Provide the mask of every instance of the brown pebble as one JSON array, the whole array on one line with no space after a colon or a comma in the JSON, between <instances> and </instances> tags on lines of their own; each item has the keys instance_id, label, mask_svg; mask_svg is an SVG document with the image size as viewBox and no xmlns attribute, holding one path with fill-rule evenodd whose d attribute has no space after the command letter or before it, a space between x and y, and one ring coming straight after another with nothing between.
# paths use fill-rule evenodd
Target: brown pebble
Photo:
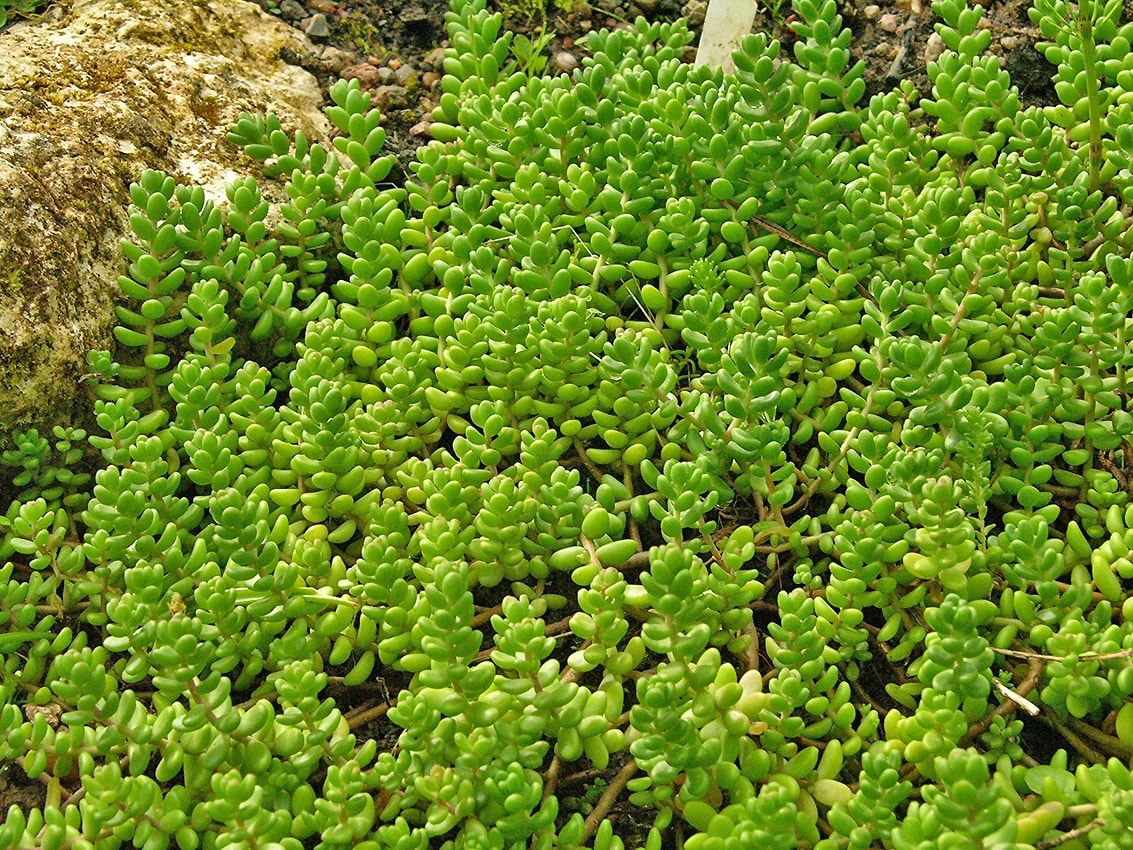
<instances>
[{"instance_id":1,"label":"brown pebble","mask_svg":"<svg viewBox=\"0 0 1133 850\"><path fill-rule=\"evenodd\" d=\"M417 137L428 136L430 133L430 128L433 121L428 119L424 119L415 124L409 131L409 135Z\"/></svg>"},{"instance_id":2,"label":"brown pebble","mask_svg":"<svg viewBox=\"0 0 1133 850\"><path fill-rule=\"evenodd\" d=\"M898 28L898 18L896 14L891 13L887 13L881 16L879 24L880 28L886 32L895 33Z\"/></svg>"},{"instance_id":3,"label":"brown pebble","mask_svg":"<svg viewBox=\"0 0 1133 850\"><path fill-rule=\"evenodd\" d=\"M880 6L875 4L869 4L863 10L863 15L868 20L875 20L879 18L881 14Z\"/></svg>"},{"instance_id":4,"label":"brown pebble","mask_svg":"<svg viewBox=\"0 0 1133 850\"><path fill-rule=\"evenodd\" d=\"M390 69L396 71L401 67L401 62L398 58L394 58L389 61L389 65Z\"/></svg>"},{"instance_id":5,"label":"brown pebble","mask_svg":"<svg viewBox=\"0 0 1133 850\"><path fill-rule=\"evenodd\" d=\"M366 61L371 65L376 67L382 65L382 58L372 55L368 56Z\"/></svg>"},{"instance_id":6,"label":"brown pebble","mask_svg":"<svg viewBox=\"0 0 1133 850\"><path fill-rule=\"evenodd\" d=\"M1018 40L1015 36L1007 35L1000 40L1000 42L1004 49L1013 50L1018 46Z\"/></svg>"},{"instance_id":7,"label":"brown pebble","mask_svg":"<svg viewBox=\"0 0 1133 850\"><path fill-rule=\"evenodd\" d=\"M431 90L441 79L440 75L433 71L426 71L421 77L421 83L427 90Z\"/></svg>"},{"instance_id":8,"label":"brown pebble","mask_svg":"<svg viewBox=\"0 0 1133 850\"><path fill-rule=\"evenodd\" d=\"M341 78L346 80L355 79L359 80L360 84L363 88L371 88L379 84L380 80L380 76L377 68L367 63L363 63L345 67L339 74Z\"/></svg>"},{"instance_id":9,"label":"brown pebble","mask_svg":"<svg viewBox=\"0 0 1133 850\"><path fill-rule=\"evenodd\" d=\"M328 72L338 74L348 66L359 63L356 55L351 52L339 49L332 46L326 46L320 54L320 60Z\"/></svg>"}]
</instances>

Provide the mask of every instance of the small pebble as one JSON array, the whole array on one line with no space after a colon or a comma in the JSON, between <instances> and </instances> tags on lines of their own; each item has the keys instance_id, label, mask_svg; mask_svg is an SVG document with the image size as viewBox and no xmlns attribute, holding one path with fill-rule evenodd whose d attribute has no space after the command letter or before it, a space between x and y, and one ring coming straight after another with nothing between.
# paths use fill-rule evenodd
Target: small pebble
<instances>
[{"instance_id":1,"label":"small pebble","mask_svg":"<svg viewBox=\"0 0 1133 850\"><path fill-rule=\"evenodd\" d=\"M380 84L381 80L379 70L367 63L361 63L346 67L340 72L339 76L343 79L357 79L363 88L372 88Z\"/></svg>"},{"instance_id":2,"label":"small pebble","mask_svg":"<svg viewBox=\"0 0 1133 850\"><path fill-rule=\"evenodd\" d=\"M418 5L414 4L406 7L400 12L400 18L404 23L409 25L422 24L428 22L428 15L424 9Z\"/></svg>"},{"instance_id":3,"label":"small pebble","mask_svg":"<svg viewBox=\"0 0 1133 850\"><path fill-rule=\"evenodd\" d=\"M304 33L310 38L315 39L325 38L329 36L330 32L327 20L324 14L319 13L313 16L304 29Z\"/></svg>"},{"instance_id":4,"label":"small pebble","mask_svg":"<svg viewBox=\"0 0 1133 850\"><path fill-rule=\"evenodd\" d=\"M335 0L307 0L308 7L317 12L330 13L337 11L337 5Z\"/></svg>"},{"instance_id":5,"label":"small pebble","mask_svg":"<svg viewBox=\"0 0 1133 850\"><path fill-rule=\"evenodd\" d=\"M896 32L898 28L898 18L896 14L892 13L887 13L881 16L879 24L882 30L892 33Z\"/></svg>"},{"instance_id":6,"label":"small pebble","mask_svg":"<svg viewBox=\"0 0 1133 850\"><path fill-rule=\"evenodd\" d=\"M404 108L407 104L407 92L404 87L397 85L382 85L375 89L373 95L373 105L384 113L397 109Z\"/></svg>"},{"instance_id":7,"label":"small pebble","mask_svg":"<svg viewBox=\"0 0 1133 850\"><path fill-rule=\"evenodd\" d=\"M346 68L359 62L356 55L350 52L329 45L324 48L319 57L327 71L334 74L340 74Z\"/></svg>"},{"instance_id":8,"label":"small pebble","mask_svg":"<svg viewBox=\"0 0 1133 850\"><path fill-rule=\"evenodd\" d=\"M396 71L401 67L401 62L398 58L394 58L389 61L389 65L390 69Z\"/></svg>"},{"instance_id":9,"label":"small pebble","mask_svg":"<svg viewBox=\"0 0 1133 850\"><path fill-rule=\"evenodd\" d=\"M874 54L878 56L886 56L890 51L890 46L888 42L883 40L878 42L873 49Z\"/></svg>"},{"instance_id":10,"label":"small pebble","mask_svg":"<svg viewBox=\"0 0 1133 850\"><path fill-rule=\"evenodd\" d=\"M415 69L408 65L400 65L394 72L394 77L397 83L408 88L416 84L419 78L419 74Z\"/></svg>"},{"instance_id":11,"label":"small pebble","mask_svg":"<svg viewBox=\"0 0 1133 850\"><path fill-rule=\"evenodd\" d=\"M377 74L378 78L382 84L389 84L394 82L395 76L393 70L384 66L377 69Z\"/></svg>"},{"instance_id":12,"label":"small pebble","mask_svg":"<svg viewBox=\"0 0 1133 850\"><path fill-rule=\"evenodd\" d=\"M1014 50L1018 45L1019 41L1015 36L1007 35L1000 40L1000 42L1004 49L1009 50Z\"/></svg>"},{"instance_id":13,"label":"small pebble","mask_svg":"<svg viewBox=\"0 0 1133 850\"><path fill-rule=\"evenodd\" d=\"M281 0L278 8L282 19L289 22L298 22L306 17L307 13L303 6L295 0Z\"/></svg>"},{"instance_id":14,"label":"small pebble","mask_svg":"<svg viewBox=\"0 0 1133 850\"><path fill-rule=\"evenodd\" d=\"M880 6L875 4L869 4L863 10L863 15L868 20L875 20L879 18L881 14Z\"/></svg>"},{"instance_id":15,"label":"small pebble","mask_svg":"<svg viewBox=\"0 0 1133 850\"><path fill-rule=\"evenodd\" d=\"M421 82L424 88L431 91L436 84L440 81L441 77L439 74L433 71L426 71L421 77Z\"/></svg>"},{"instance_id":16,"label":"small pebble","mask_svg":"<svg viewBox=\"0 0 1133 850\"><path fill-rule=\"evenodd\" d=\"M419 137L428 136L430 133L430 128L433 121L428 119L423 119L413 126L409 131L410 136Z\"/></svg>"},{"instance_id":17,"label":"small pebble","mask_svg":"<svg viewBox=\"0 0 1133 850\"><path fill-rule=\"evenodd\" d=\"M681 9L681 14L686 20L690 28L694 29L698 29L703 26L707 11L707 3L702 0L688 0Z\"/></svg>"},{"instance_id":18,"label":"small pebble","mask_svg":"<svg viewBox=\"0 0 1133 850\"><path fill-rule=\"evenodd\" d=\"M557 68L562 72L569 73L579 66L579 60L571 53L567 51L561 51L555 54L555 63Z\"/></svg>"},{"instance_id":19,"label":"small pebble","mask_svg":"<svg viewBox=\"0 0 1133 850\"><path fill-rule=\"evenodd\" d=\"M944 48L943 40L939 33L933 32L926 41L924 53L925 64L935 62L942 55Z\"/></svg>"}]
</instances>

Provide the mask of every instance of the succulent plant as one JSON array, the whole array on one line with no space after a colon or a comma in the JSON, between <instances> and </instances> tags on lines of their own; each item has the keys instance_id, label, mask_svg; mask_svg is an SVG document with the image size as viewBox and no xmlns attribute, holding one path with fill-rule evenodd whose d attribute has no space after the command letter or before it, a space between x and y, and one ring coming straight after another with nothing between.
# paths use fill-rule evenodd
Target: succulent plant
<instances>
[{"instance_id":1,"label":"succulent plant","mask_svg":"<svg viewBox=\"0 0 1133 850\"><path fill-rule=\"evenodd\" d=\"M835 1L796 0L794 62L763 34L745 39L731 75L683 63L687 28L644 23L590 35L581 68L553 77L479 0L458 0L450 12L442 95L410 180L392 186L381 116L355 82L333 86L329 144L287 133L275 117L242 116L230 135L261 167L217 199L151 171L134 183L115 352L92 352L87 383L98 429L16 433L0 457L9 505L0 519L0 754L13 780L33 782L38 805L6 812L2 848L345 847L443 850L792 847L1125 846L1133 821L1132 411L1128 410L1133 135L1128 130L1132 24L1118 25L1120 4L1036 2L1032 15L1057 74L1058 106L1026 108L989 47L980 7L947 0L934 4L944 48L924 97L907 84L862 103L865 85ZM273 211L260 188L280 180L288 199Z\"/></svg>"}]
</instances>

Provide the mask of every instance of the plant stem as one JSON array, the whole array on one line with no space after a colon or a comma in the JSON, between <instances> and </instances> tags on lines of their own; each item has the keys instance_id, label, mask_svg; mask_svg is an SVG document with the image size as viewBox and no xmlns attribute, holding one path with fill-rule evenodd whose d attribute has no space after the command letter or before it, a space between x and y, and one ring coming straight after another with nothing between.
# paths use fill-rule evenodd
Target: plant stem
<instances>
[{"instance_id":1,"label":"plant stem","mask_svg":"<svg viewBox=\"0 0 1133 850\"><path fill-rule=\"evenodd\" d=\"M585 836L588 841L595 833L617 798L638 769L636 761L631 758L621 769L611 782L595 807L585 821Z\"/></svg>"},{"instance_id":2,"label":"plant stem","mask_svg":"<svg viewBox=\"0 0 1133 850\"><path fill-rule=\"evenodd\" d=\"M1084 836L1094 829L1105 825L1105 821L1101 818L1097 818L1090 823L1062 834L1052 839L1038 842L1035 846L1037 850L1048 850L1050 849Z\"/></svg>"},{"instance_id":3,"label":"plant stem","mask_svg":"<svg viewBox=\"0 0 1133 850\"><path fill-rule=\"evenodd\" d=\"M1101 131L1101 108L1099 88L1099 78L1096 60L1096 47L1094 39L1094 22L1095 12L1093 0L1080 0L1077 18L1078 30L1082 45L1082 53L1084 58L1090 130L1089 185L1091 194L1100 188L1100 169L1103 153Z\"/></svg>"}]
</instances>

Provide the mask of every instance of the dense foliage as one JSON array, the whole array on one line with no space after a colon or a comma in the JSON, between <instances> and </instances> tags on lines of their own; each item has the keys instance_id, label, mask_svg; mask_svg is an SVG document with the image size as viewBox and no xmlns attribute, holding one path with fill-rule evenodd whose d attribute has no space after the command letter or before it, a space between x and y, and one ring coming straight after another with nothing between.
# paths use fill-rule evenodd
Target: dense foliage
<instances>
[{"instance_id":1,"label":"dense foliage","mask_svg":"<svg viewBox=\"0 0 1133 850\"><path fill-rule=\"evenodd\" d=\"M7 810L0 848L443 848L933 848L1128 847L1133 829L1133 407L1130 390L1133 25L1117 26L1122 3L1035 2L1062 106L1023 109L975 8L955 0L935 4L945 48L922 100L909 85L861 104L864 84L834 1L795 0L795 61L763 35L745 39L733 76L684 64L685 27L650 25L591 35L590 56L571 77L541 77L479 0L456 0L435 133L405 187L390 186L380 117L354 83L333 87L333 146L284 133L275 119L244 116L231 134L290 198L273 211L253 179L230 186L225 205L155 172L135 184L116 354L90 356L98 432L19 433L2 457L16 498L0 522L0 757L43 789L39 807ZM98 451L98 470L84 473L83 446Z\"/></svg>"}]
</instances>

